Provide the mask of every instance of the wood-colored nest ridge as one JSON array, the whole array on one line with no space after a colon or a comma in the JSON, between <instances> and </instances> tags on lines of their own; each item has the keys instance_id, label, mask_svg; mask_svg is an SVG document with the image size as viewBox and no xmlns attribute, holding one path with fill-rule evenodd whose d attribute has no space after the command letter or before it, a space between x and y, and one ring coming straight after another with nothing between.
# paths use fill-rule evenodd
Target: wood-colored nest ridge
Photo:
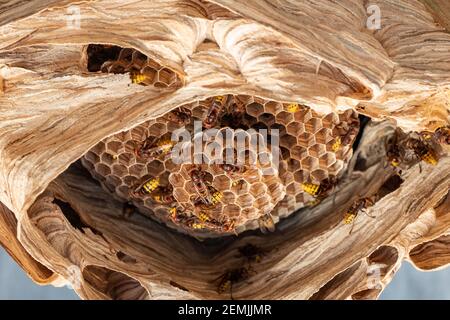
<instances>
[{"instance_id":1,"label":"wood-colored nest ridge","mask_svg":"<svg viewBox=\"0 0 450 320\"><path fill-rule=\"evenodd\" d=\"M450 7L445 0L363 0L269 1L204 0L110 1L31 0L0 3L0 242L36 283L59 285L71 282L76 292L84 299L218 299L280 299L376 299L405 259L423 271L440 268L450 264L450 173L449 140L450 112ZM194 123L232 136L269 131L268 143L258 153L271 161L230 166L214 163L209 153L194 154L209 160L204 164L177 164L167 155L174 147L170 137L182 127L195 136ZM369 6L379 8L381 27L372 31L366 23L371 17ZM228 152L251 159L251 149L220 146L220 154ZM279 166L269 175L263 173L272 168L274 149L279 153ZM278 144L271 130L279 131Z\"/></svg>"}]
</instances>

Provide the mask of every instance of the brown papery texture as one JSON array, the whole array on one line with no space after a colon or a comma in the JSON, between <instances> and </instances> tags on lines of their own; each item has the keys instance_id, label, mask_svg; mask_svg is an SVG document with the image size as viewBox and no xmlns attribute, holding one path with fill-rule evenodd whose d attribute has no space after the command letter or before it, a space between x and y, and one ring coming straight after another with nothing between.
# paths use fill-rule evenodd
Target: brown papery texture
<instances>
[{"instance_id":1,"label":"brown papery texture","mask_svg":"<svg viewBox=\"0 0 450 320\"><path fill-rule=\"evenodd\" d=\"M392 168L385 165L385 141L398 126L405 131L432 131L450 123L450 8L446 0L326 0L304 1L276 0L171 0L23 1L14 0L0 3L0 203L0 242L36 282L58 285L73 279L74 266L80 275L76 292L84 299L181 299L230 298L217 292L218 279L227 271L246 264L238 249L249 243L259 247L265 252L250 279L233 285L233 298L241 299L374 299L390 281L405 258L423 270L442 268L450 262L450 159L446 154L449 146L442 146L436 166L423 164L403 170L401 186L386 194L367 210L375 219L360 213L350 234L350 226L342 223L343 214L357 198L378 193L392 175ZM307 202L299 196L300 169L289 167L289 159L282 163L287 176L264 185L284 185L267 199L271 211L285 194L291 195L290 204L280 202L289 213L280 213L275 232L266 235L253 231L204 242L177 232L142 215L124 218L122 201L99 184L80 163L105 141L130 141L116 137L160 120L172 110L221 95L243 96L260 101L261 113L270 113L267 100L281 108L293 102L308 108L310 117L319 120L327 135L335 139L335 124L326 122L326 115L348 115L354 111L371 118L354 153L337 156L327 149L329 155L317 176L339 175L340 181L336 195L294 213ZM113 45L134 50L147 57L146 63L154 66L159 78L147 86L131 85L129 72L88 71L86 48L89 44ZM307 168L319 161L321 149L330 148L333 142L313 133L318 152L295 158ZM371 4L380 8L381 30L369 30L366 26ZM296 123L308 122L300 117L284 124L280 115L282 126L300 136ZM381 271L374 285L370 273L375 264ZM164 85L164 71L173 85ZM259 114L255 110L254 122L263 122ZM72 20L79 11L80 25ZM310 148L297 137L296 144ZM272 113L278 122L278 111ZM104 160L94 160L92 166Z\"/></svg>"}]
</instances>

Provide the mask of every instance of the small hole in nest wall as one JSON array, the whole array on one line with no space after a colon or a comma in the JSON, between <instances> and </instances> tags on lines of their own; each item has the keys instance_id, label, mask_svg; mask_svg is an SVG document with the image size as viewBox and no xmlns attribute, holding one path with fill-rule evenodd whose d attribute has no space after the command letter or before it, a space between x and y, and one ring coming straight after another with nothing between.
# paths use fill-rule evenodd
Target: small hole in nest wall
<instances>
[{"instance_id":1,"label":"small hole in nest wall","mask_svg":"<svg viewBox=\"0 0 450 320\"><path fill-rule=\"evenodd\" d=\"M121 251L118 251L116 255L119 260L126 263L133 264L137 263L137 260Z\"/></svg>"},{"instance_id":2,"label":"small hole in nest wall","mask_svg":"<svg viewBox=\"0 0 450 320\"><path fill-rule=\"evenodd\" d=\"M358 115L358 116L360 123L360 128L358 134L355 139L353 146L353 150L355 150L357 149L359 145L364 132L364 130L367 124L370 122L371 118L365 116L361 114Z\"/></svg>"},{"instance_id":3,"label":"small hole in nest wall","mask_svg":"<svg viewBox=\"0 0 450 320\"><path fill-rule=\"evenodd\" d=\"M83 277L88 285L89 285L96 290L108 296L114 300L144 300L149 298L148 292L137 280L123 273L103 267L90 265L85 267L82 273Z\"/></svg>"},{"instance_id":4,"label":"small hole in nest wall","mask_svg":"<svg viewBox=\"0 0 450 320\"><path fill-rule=\"evenodd\" d=\"M86 59L86 69L90 72L97 72L113 74L123 74L130 73L131 84L156 87L162 89L177 87L181 86L181 81L177 73L163 65L157 62L143 53L133 48L124 48L113 45L90 44L82 50Z\"/></svg>"},{"instance_id":5,"label":"small hole in nest wall","mask_svg":"<svg viewBox=\"0 0 450 320\"><path fill-rule=\"evenodd\" d=\"M73 209L69 203L63 201L58 199L54 199L53 203L59 206L59 207L66 218L72 226L78 230L82 231L84 233L83 229L86 228L90 228L88 225L83 222L77 212Z\"/></svg>"},{"instance_id":6,"label":"small hole in nest wall","mask_svg":"<svg viewBox=\"0 0 450 320\"><path fill-rule=\"evenodd\" d=\"M366 170L367 168L367 160L365 158L358 156L358 158L356 160L354 168L355 171L360 171L362 172Z\"/></svg>"},{"instance_id":7,"label":"small hole in nest wall","mask_svg":"<svg viewBox=\"0 0 450 320\"><path fill-rule=\"evenodd\" d=\"M398 175L394 175L385 181L385 182L381 187L378 192L380 199L400 188L400 187L404 180Z\"/></svg>"},{"instance_id":8,"label":"small hole in nest wall","mask_svg":"<svg viewBox=\"0 0 450 320\"><path fill-rule=\"evenodd\" d=\"M189 292L189 290L177 283L173 281L171 281L169 282L171 286L175 287L183 291Z\"/></svg>"},{"instance_id":9,"label":"small hole in nest wall","mask_svg":"<svg viewBox=\"0 0 450 320\"><path fill-rule=\"evenodd\" d=\"M106 241L108 241L104 238L103 233L88 225L84 222L83 221L80 216L70 204L62 200L55 198L52 202L58 206L65 217L69 222L72 227L82 232L83 233L85 233L84 229L89 229L94 234L101 237Z\"/></svg>"}]
</instances>

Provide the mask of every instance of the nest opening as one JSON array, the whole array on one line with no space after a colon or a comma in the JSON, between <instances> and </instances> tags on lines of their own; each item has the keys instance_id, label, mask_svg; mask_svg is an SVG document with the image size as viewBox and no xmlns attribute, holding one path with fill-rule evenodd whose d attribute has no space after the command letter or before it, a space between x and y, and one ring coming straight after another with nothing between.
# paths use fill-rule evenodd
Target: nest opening
<instances>
[{"instance_id":1,"label":"nest opening","mask_svg":"<svg viewBox=\"0 0 450 320\"><path fill-rule=\"evenodd\" d=\"M91 229L89 225L83 222L80 216L76 210L67 202L61 200L57 198L54 198L53 203L59 207L61 211L72 227L84 233L83 229L87 228Z\"/></svg>"},{"instance_id":2,"label":"nest opening","mask_svg":"<svg viewBox=\"0 0 450 320\"><path fill-rule=\"evenodd\" d=\"M144 300L149 298L149 293L140 283L140 282L129 276L123 273L98 266L88 266L83 269L82 274L85 282L93 289L105 295L109 298L115 300Z\"/></svg>"},{"instance_id":3,"label":"nest opening","mask_svg":"<svg viewBox=\"0 0 450 320\"><path fill-rule=\"evenodd\" d=\"M115 74L122 74L129 73L132 83L145 86L153 86L160 89L177 88L181 86L181 80L178 74L169 68L163 66L143 53L133 48L125 48L115 45L89 44L83 48L82 61L84 61L86 70L90 72L97 72Z\"/></svg>"}]
</instances>

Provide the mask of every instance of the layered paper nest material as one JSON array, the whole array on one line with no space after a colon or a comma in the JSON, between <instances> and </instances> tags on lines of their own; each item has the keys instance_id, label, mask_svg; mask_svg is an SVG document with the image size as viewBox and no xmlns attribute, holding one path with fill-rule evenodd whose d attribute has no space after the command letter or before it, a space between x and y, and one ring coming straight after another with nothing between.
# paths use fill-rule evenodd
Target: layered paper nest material
<instances>
[{"instance_id":1,"label":"layered paper nest material","mask_svg":"<svg viewBox=\"0 0 450 320\"><path fill-rule=\"evenodd\" d=\"M449 123L450 97L450 35L447 31L449 6L446 1L376 0L370 2L381 10L381 30L366 29L368 2L361 0L319 1L249 1L244 4L234 0L196 1L130 1L124 0L79 2L64 0L0 3L0 199L3 204L0 241L36 282L60 285L71 281L79 296L90 299L229 298L229 293L222 290L233 273L250 264L242 248L250 244L260 249L262 259L251 260L253 273L240 273L232 287L234 298L310 299L376 298L406 258L425 271L448 265L450 212L450 159L442 154L436 166L415 166L403 171L401 186L388 187L393 171L385 162L385 140L399 127L406 131L432 131ZM202 101L226 94L245 101L247 127L277 124L287 135L278 178L282 191L266 199L273 216L286 217L277 223L275 233L265 234L252 231L201 242L153 220L140 214L124 217L125 194L119 194L127 175L139 177L123 162L128 151L119 152L114 148L134 139L129 133L151 130L154 123L171 130L163 117L177 108L190 105L194 117L202 117ZM372 119L351 159L329 151L331 141L339 135L334 126L355 116L355 111ZM340 176L336 194L317 205L292 214L307 202L298 185L307 179L323 181L328 176ZM368 211L374 218L361 214L352 228L342 223L344 213L356 199L382 192L383 196ZM119 57L95 72L89 67L88 45L120 47ZM253 228L252 223L263 211L239 215L242 231ZM284 106L293 103L306 107L300 115L284 114ZM130 71L148 75L146 85L131 84ZM375 281L371 276L374 266L380 271ZM184 169L172 168L168 177ZM134 203L143 210L149 206L145 203ZM129 64L116 64L122 58ZM144 171L154 168L146 163Z\"/></svg>"}]
</instances>

